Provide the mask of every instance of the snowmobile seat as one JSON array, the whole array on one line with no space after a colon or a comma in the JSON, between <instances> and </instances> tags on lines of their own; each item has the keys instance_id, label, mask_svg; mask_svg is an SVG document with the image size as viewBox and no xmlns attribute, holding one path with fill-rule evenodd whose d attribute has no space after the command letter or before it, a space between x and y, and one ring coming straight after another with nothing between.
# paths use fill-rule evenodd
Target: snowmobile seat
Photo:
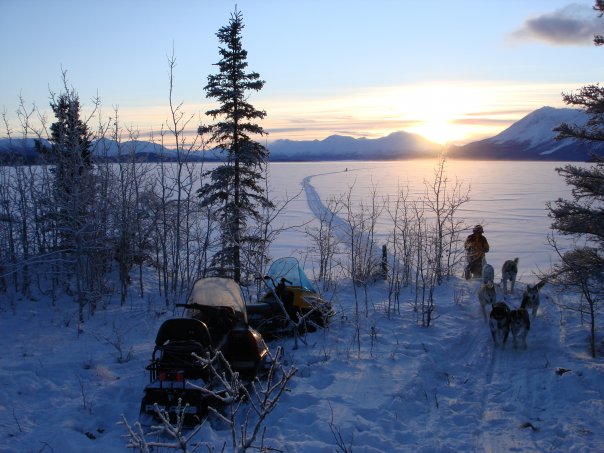
<instances>
[{"instance_id":1,"label":"snowmobile seat","mask_svg":"<svg viewBox=\"0 0 604 453\"><path fill-rule=\"evenodd\" d=\"M168 342L193 340L206 347L211 345L211 338L207 326L201 321L197 319L187 318L173 318L165 321L160 327L155 340L156 348L162 346Z\"/></svg>"},{"instance_id":2,"label":"snowmobile seat","mask_svg":"<svg viewBox=\"0 0 604 453\"><path fill-rule=\"evenodd\" d=\"M196 354L201 357L207 356L211 349L210 335L206 325L199 320L188 318L177 318L167 320L161 325L156 338L156 344L151 362L147 368L151 373L151 382L164 374L170 375L174 371L181 371L184 377L191 379L204 378L207 374L206 367L198 363L192 354Z\"/></svg>"}]
</instances>

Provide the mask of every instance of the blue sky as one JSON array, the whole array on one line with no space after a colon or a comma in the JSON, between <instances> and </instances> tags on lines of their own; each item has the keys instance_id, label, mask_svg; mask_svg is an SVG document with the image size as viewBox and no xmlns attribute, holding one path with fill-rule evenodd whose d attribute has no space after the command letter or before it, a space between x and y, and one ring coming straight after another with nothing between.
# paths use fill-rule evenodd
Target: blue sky
<instances>
[{"instance_id":1,"label":"blue sky","mask_svg":"<svg viewBox=\"0 0 604 453\"><path fill-rule=\"evenodd\" d=\"M140 131L141 135L160 130L168 117L168 57L175 53L174 100L180 102L193 131L200 122L207 122L204 112L215 105L205 99L203 88L219 57L216 31L227 23L236 3L244 18L243 44L248 52L249 70L258 71L266 83L262 91L250 94L250 103L268 114L262 125L269 133L268 139L321 139L332 134L377 137L399 130L419 133L435 141L461 143L494 135L529 112L544 105L563 106L560 94L600 80L604 69L604 50L592 44L593 33L604 33L604 21L592 9L593 1L523 0L460 0L455 2L426 0L297 0L179 1L95 0L0 0L0 107L14 131L20 129L15 113L21 96L27 106L35 105L50 116L49 93L62 91L61 70L88 108L94 95L101 97L103 117L108 118L117 107L122 124Z\"/></svg>"}]
</instances>

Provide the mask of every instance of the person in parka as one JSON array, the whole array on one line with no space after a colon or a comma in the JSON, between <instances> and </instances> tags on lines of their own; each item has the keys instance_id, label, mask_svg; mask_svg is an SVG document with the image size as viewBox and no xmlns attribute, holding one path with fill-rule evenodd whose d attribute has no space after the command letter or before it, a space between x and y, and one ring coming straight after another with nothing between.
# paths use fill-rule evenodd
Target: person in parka
<instances>
[{"instance_id":1,"label":"person in parka","mask_svg":"<svg viewBox=\"0 0 604 453\"><path fill-rule=\"evenodd\" d=\"M489 245L487 239L483 235L484 231L482 225L476 225L473 229L473 233L468 236L464 244L465 252L466 250L467 265L465 269L465 278L469 279L473 277L478 278L482 276L482 268L485 255L489 250Z\"/></svg>"}]
</instances>

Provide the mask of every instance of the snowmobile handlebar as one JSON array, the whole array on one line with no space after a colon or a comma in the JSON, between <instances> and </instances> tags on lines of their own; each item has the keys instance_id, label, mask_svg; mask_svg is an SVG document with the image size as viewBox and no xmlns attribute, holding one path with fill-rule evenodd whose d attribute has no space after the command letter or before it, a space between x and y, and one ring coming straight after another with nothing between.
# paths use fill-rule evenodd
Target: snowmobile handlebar
<instances>
[{"instance_id":1,"label":"snowmobile handlebar","mask_svg":"<svg viewBox=\"0 0 604 453\"><path fill-rule=\"evenodd\" d=\"M292 282L283 277L280 278L280 282L279 284L284 286L285 284L286 283L290 285L292 285ZM262 278L265 280L269 280L272 282L274 287L276 287L278 286L270 275L267 275Z\"/></svg>"}]
</instances>

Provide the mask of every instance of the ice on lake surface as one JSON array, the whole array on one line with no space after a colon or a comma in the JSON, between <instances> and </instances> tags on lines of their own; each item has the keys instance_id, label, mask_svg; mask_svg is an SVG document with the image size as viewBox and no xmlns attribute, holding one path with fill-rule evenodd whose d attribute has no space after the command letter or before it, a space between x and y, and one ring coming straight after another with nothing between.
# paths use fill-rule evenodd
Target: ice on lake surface
<instances>
[{"instance_id":1,"label":"ice on lake surface","mask_svg":"<svg viewBox=\"0 0 604 453\"><path fill-rule=\"evenodd\" d=\"M570 189L555 169L567 165L563 162L485 161L446 161L445 172L449 188L458 183L470 189L470 201L462 206L458 214L469 225L483 223L491 248L486 258L498 271L505 260L519 257L519 278L531 281L534 272L548 269L556 259L555 253L548 243L547 238L552 232L546 202L570 197ZM277 201L284 198L286 194L290 197L300 192L302 181L307 176L324 204L331 198L346 194L352 189L354 202L369 201L374 190L381 197L395 197L401 188L408 189L410 194L421 195L425 190L424 181L433 182L437 160L412 160L395 162L324 162L302 163L270 163L269 176L272 198ZM303 191L297 199L290 203L280 221L287 226L297 226L314 219ZM279 237L275 245L275 256L291 254L291 250L302 247L299 234L284 232ZM390 227L388 216L385 212L379 225L380 235L377 240L385 244Z\"/></svg>"}]
</instances>

